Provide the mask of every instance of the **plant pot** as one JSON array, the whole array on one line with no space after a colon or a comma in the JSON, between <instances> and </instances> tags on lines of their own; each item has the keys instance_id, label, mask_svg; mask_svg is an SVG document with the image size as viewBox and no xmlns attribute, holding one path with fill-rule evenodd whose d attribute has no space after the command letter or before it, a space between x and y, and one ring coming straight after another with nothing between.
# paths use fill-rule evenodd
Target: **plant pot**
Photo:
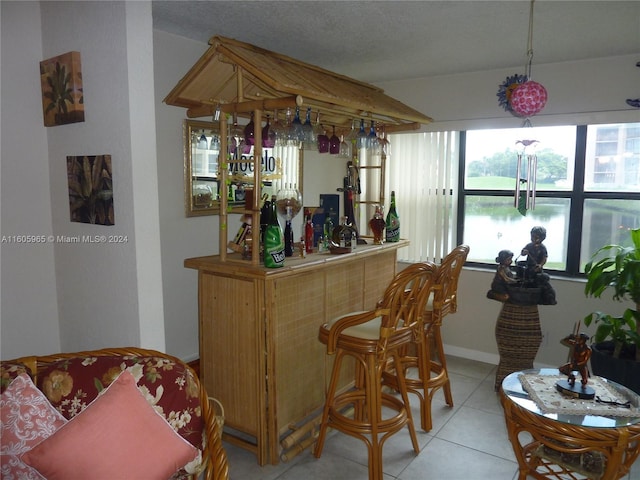
<instances>
[{"instance_id":1,"label":"plant pot","mask_svg":"<svg viewBox=\"0 0 640 480\"><path fill-rule=\"evenodd\" d=\"M612 356L613 348L613 342L607 341L591 345L592 353L590 361L591 364L592 374L600 376L625 386L640 394L640 362L635 361L635 345L623 351L620 358L615 358Z\"/></svg>"}]
</instances>

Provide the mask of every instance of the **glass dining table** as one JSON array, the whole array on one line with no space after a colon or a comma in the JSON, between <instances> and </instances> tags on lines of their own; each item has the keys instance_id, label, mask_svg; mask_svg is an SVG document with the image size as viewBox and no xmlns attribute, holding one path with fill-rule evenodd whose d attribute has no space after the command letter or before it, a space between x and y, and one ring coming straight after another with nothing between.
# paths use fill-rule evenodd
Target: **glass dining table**
<instances>
[{"instance_id":1,"label":"glass dining table","mask_svg":"<svg viewBox=\"0 0 640 480\"><path fill-rule=\"evenodd\" d=\"M500 391L500 397L504 412L508 436L513 448L519 467L519 480L524 480L528 477L539 479L577 479L612 480L625 477L640 453L640 395L621 385L600 377L589 378L589 385L595 388L596 396L591 400L585 400L561 394L555 387L555 382L567 378L556 369L547 368L514 372L504 378Z\"/></svg>"}]
</instances>

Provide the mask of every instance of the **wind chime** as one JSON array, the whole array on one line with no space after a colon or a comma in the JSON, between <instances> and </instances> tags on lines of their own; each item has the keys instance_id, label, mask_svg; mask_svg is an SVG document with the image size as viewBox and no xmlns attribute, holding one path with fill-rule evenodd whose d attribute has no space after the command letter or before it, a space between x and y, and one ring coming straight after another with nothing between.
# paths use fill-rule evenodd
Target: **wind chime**
<instances>
[{"instance_id":1,"label":"wind chime","mask_svg":"<svg viewBox=\"0 0 640 480\"><path fill-rule=\"evenodd\" d=\"M523 216L526 215L526 210L535 209L536 191L537 161L537 156L535 152L535 144L539 142L536 140L519 140L515 143L521 143L524 147L517 157L515 194L514 199L514 205Z\"/></svg>"},{"instance_id":2,"label":"wind chime","mask_svg":"<svg viewBox=\"0 0 640 480\"><path fill-rule=\"evenodd\" d=\"M541 112L547 102L547 92L544 86L537 82L531 80L531 69L533 57L533 22L534 0L531 0L530 4L528 38L527 45L527 62L524 75L517 74L509 77L501 84L498 91L499 103L505 110L516 116L526 118L522 127L532 127L529 117ZM514 205L522 215L526 215L526 211L535 208L537 163L537 157L535 153L535 145L538 140L518 140L524 147L522 152L518 153L516 173L516 184L514 200Z\"/></svg>"}]
</instances>

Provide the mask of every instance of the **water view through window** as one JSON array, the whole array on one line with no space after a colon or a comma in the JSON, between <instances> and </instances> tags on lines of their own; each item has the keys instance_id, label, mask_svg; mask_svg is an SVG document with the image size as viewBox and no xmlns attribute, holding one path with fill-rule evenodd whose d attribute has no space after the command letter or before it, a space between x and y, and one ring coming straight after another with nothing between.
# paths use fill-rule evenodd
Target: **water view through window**
<instances>
[{"instance_id":1,"label":"water view through window","mask_svg":"<svg viewBox=\"0 0 640 480\"><path fill-rule=\"evenodd\" d=\"M582 271L585 264L599 247L611 243L629 244L628 230L640 227L640 173L640 124L616 124L583 127L569 126L466 131L463 200L464 210L463 241L471 247L469 262L494 263L498 252L505 248L514 252L514 261L529 240L531 227L540 225L546 228L547 236L544 242L549 254L546 269L565 271L572 261L572 271ZM537 157L537 174L535 206L522 211L515 198L518 154Z\"/></svg>"}]
</instances>

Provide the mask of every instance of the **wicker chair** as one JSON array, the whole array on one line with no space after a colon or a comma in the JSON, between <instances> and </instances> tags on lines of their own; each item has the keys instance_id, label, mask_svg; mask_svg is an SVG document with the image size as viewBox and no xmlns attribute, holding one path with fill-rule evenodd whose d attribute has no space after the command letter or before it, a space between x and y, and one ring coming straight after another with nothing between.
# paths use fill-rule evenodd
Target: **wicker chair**
<instances>
[{"instance_id":1,"label":"wicker chair","mask_svg":"<svg viewBox=\"0 0 640 480\"><path fill-rule=\"evenodd\" d=\"M439 388L443 388L446 403L452 407L453 400L441 333L441 327L444 316L457 311L457 291L460 274L469 252L469 246L461 245L453 249L443 260L439 267L432 294L429 299L424 317L424 336L420 342L405 350L402 361L405 368L418 368L418 378L406 378L406 384L409 392L416 394L420 400L421 422L421 428L425 431L430 431L432 427L431 405L434 394ZM395 370L387 368L384 375L384 382L397 390L398 386Z\"/></svg>"},{"instance_id":2,"label":"wicker chair","mask_svg":"<svg viewBox=\"0 0 640 480\"><path fill-rule=\"evenodd\" d=\"M10 360L2 361L2 375L3 387L15 376L25 370L31 377L36 385L40 384L39 378L53 365L63 362L69 364L74 362L78 363L87 358L103 358L107 361L117 364L127 362L137 362L141 359L149 359L170 361L180 369L188 370L190 378L198 392L202 420L204 432L198 437L204 437L202 448L202 478L206 480L227 480L229 476L227 457L221 441L222 429L222 417L216 413L216 408L194 371L187 365L177 358L157 351L132 347L95 350L71 353L62 353L45 356L31 356ZM90 374L98 378L105 373L91 370ZM165 390L169 389L170 385L165 385Z\"/></svg>"},{"instance_id":3,"label":"wicker chair","mask_svg":"<svg viewBox=\"0 0 640 480\"><path fill-rule=\"evenodd\" d=\"M382 372L387 363L400 362L400 350L411 342L418 342L422 335L422 317L438 268L432 263L418 263L410 266L400 272L386 289L383 299L373 311L350 313L320 327L319 339L327 345L327 354L336 354L314 454L320 458L325 441L327 428L331 427L364 441L368 449L369 479L383 480L382 449L385 441L404 427L408 427L414 450L418 454L419 448L404 381L404 368L399 368L398 387L400 398L382 391ZM342 363L345 357L355 358L355 387L343 393L336 394ZM394 413L390 416L387 409Z\"/></svg>"}]
</instances>

